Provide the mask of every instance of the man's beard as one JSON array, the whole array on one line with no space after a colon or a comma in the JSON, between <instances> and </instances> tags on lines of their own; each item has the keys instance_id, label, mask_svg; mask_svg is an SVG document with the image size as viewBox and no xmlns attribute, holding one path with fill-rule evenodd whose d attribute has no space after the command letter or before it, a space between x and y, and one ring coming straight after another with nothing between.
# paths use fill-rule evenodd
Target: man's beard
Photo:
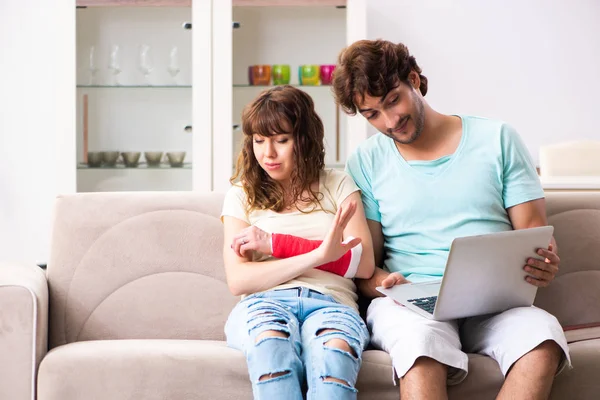
<instances>
[{"instance_id":1,"label":"man's beard","mask_svg":"<svg viewBox=\"0 0 600 400\"><path fill-rule=\"evenodd\" d=\"M387 136L391 138L395 141L401 144L410 144L416 141L420 136L423 130L424 126L425 113L424 108L423 101L414 91L410 93L416 108L415 119L411 114L411 118L414 122L415 131L408 138L404 139L400 139L394 135L394 131L398 127L383 133Z\"/></svg>"}]
</instances>

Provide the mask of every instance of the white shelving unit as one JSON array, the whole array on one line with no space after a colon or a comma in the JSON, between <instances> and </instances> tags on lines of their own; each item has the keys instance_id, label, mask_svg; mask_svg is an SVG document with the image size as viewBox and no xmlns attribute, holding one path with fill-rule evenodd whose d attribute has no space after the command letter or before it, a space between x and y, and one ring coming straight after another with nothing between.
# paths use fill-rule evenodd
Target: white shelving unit
<instances>
[{"instance_id":1,"label":"white shelving unit","mask_svg":"<svg viewBox=\"0 0 600 400\"><path fill-rule=\"evenodd\" d=\"M192 32L183 28L182 23L192 21L192 7L114 7L89 7L76 10L77 76L77 191L193 190L192 173L194 161L193 134L185 127L192 126ZM87 126L87 151L142 152L139 168L124 168L120 163L117 168L88 168L84 164L84 124ZM143 153L149 151L185 151L188 168L171 168L164 162L161 168L145 168ZM149 46L150 72L146 79L140 69L140 49L143 44ZM109 67L114 46L118 46L118 61L121 71L115 80ZM180 71L175 77L170 76L167 68L171 61L170 52L177 47L177 61ZM87 98L87 119L84 123L84 97ZM95 75L90 69L92 47Z\"/></svg>"},{"instance_id":2,"label":"white shelving unit","mask_svg":"<svg viewBox=\"0 0 600 400\"><path fill-rule=\"evenodd\" d=\"M78 0L78 4L90 7L77 10L77 155L73 165L83 162L83 94L88 96L88 151L185 151L190 168L132 169L77 169L77 191L136 190L227 190L242 136L241 131L232 129L232 124L240 124L242 108L266 87L248 85L247 67L256 64L290 64L292 71L291 84L298 84L297 69L302 64L335 64L338 53L348 43L364 36L364 0L300 0L278 1L206 0L116 0L110 1ZM330 86L301 86L313 99L325 126L327 166L342 168L351 144L366 138L366 129L357 118L348 118L335 106ZM138 68L138 51L141 44L151 45L154 68L146 82ZM116 44L120 45L122 70L119 76L120 87L115 87L108 69L110 48ZM167 72L168 54L173 45L178 47L181 71L175 83ZM99 68L95 81L90 87L89 47L96 46L96 63ZM181 29L182 22L192 22L192 30ZM232 29L233 20L242 24L239 29ZM183 128L192 125L192 133ZM150 5L161 7L140 7Z\"/></svg>"}]
</instances>

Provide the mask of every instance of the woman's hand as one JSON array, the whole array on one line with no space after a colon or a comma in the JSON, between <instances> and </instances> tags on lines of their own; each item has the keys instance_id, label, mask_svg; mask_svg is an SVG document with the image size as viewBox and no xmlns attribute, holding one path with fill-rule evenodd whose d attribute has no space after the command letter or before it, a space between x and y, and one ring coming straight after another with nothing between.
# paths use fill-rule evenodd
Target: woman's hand
<instances>
[{"instance_id":1,"label":"woman's hand","mask_svg":"<svg viewBox=\"0 0 600 400\"><path fill-rule=\"evenodd\" d=\"M319 252L319 258L320 256L323 264L337 260L340 258L347 252L361 242L361 238L354 238L344 244L343 240L343 232L351 218L356 210L356 203L351 201L344 209L341 205L337 211L332 225L320 246L315 251Z\"/></svg>"},{"instance_id":2,"label":"woman's hand","mask_svg":"<svg viewBox=\"0 0 600 400\"><path fill-rule=\"evenodd\" d=\"M250 226L240 231L234 238L231 247L239 257L245 257L246 251L256 251L265 255L272 255L271 234L266 232L255 226Z\"/></svg>"}]
</instances>

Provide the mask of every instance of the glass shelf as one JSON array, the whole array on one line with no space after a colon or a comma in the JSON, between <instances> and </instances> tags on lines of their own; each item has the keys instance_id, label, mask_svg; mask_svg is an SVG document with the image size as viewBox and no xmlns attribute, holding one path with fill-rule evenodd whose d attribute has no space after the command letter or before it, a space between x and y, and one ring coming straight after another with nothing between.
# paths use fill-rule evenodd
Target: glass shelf
<instances>
[{"instance_id":1,"label":"glass shelf","mask_svg":"<svg viewBox=\"0 0 600 400\"><path fill-rule=\"evenodd\" d=\"M86 170L86 169L93 170L91 169L99 170L97 169L110 170L121 170L140 169L173 170L188 169L192 169L192 162L183 163L183 165L179 167L173 167L169 164L162 163L158 165L154 166L150 166L144 162L140 162L137 167L127 167L123 164L119 163L114 166L104 166L92 167L87 164L83 163L77 163L77 169Z\"/></svg>"},{"instance_id":2,"label":"glass shelf","mask_svg":"<svg viewBox=\"0 0 600 400\"><path fill-rule=\"evenodd\" d=\"M234 89L235 88L242 88L246 87L251 88L268 88L277 86L279 85L261 85L239 84L233 84ZM333 86L331 85L306 85L292 84L289 86L292 86L302 88L330 88Z\"/></svg>"},{"instance_id":3,"label":"glass shelf","mask_svg":"<svg viewBox=\"0 0 600 400\"><path fill-rule=\"evenodd\" d=\"M191 88L191 85L77 85L77 88Z\"/></svg>"}]
</instances>

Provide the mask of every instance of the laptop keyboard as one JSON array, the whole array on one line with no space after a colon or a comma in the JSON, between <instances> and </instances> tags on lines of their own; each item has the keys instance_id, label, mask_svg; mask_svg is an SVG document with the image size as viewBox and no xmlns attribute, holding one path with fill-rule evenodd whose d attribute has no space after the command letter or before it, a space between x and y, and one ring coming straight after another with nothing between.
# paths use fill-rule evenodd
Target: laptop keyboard
<instances>
[{"instance_id":1,"label":"laptop keyboard","mask_svg":"<svg viewBox=\"0 0 600 400\"><path fill-rule=\"evenodd\" d=\"M437 299L437 296L430 296L432 297L427 297L412 299L406 300L409 302L418 307L431 314L433 314L433 313Z\"/></svg>"}]
</instances>

